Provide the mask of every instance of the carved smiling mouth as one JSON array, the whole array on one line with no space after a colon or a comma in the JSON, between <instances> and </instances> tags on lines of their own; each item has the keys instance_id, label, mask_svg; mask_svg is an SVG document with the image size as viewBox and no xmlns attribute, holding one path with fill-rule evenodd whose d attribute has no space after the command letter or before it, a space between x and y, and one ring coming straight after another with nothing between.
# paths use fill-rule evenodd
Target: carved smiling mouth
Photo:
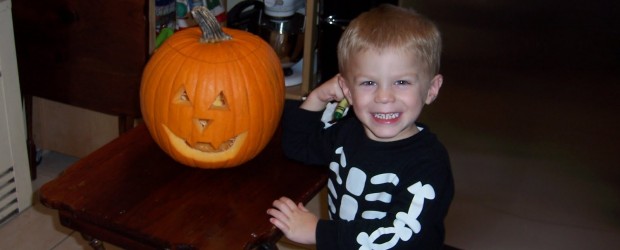
<instances>
[{"instance_id":1,"label":"carved smiling mouth","mask_svg":"<svg viewBox=\"0 0 620 250\"><path fill-rule=\"evenodd\" d=\"M185 142L188 146L201 151L210 153L217 152L222 152L228 150L233 147L234 144L236 140L239 136L236 136L224 142L222 142L218 148L215 148L211 143L205 142L198 142L194 144L196 145L190 145L186 140Z\"/></svg>"},{"instance_id":2,"label":"carved smiling mouth","mask_svg":"<svg viewBox=\"0 0 620 250\"><path fill-rule=\"evenodd\" d=\"M211 143L203 142L196 143L193 147L187 141L176 135L166 126L162 125L173 148L179 153L186 157L189 157L201 161L211 161L215 158L219 158L221 160L231 159L235 156L244 143L247 136L247 131L240 134L222 143L219 147L215 148Z\"/></svg>"}]
</instances>

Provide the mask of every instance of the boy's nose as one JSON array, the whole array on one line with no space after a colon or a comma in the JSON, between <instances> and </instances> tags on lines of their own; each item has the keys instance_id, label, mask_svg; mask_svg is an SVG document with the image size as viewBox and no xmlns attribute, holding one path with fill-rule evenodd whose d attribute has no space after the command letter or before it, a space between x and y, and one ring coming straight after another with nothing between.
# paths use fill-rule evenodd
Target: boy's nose
<instances>
[{"instance_id":1,"label":"boy's nose","mask_svg":"<svg viewBox=\"0 0 620 250\"><path fill-rule=\"evenodd\" d=\"M395 101L394 94L391 89L383 87L380 87L377 91L375 97L375 102L380 103L389 103Z\"/></svg>"}]
</instances>

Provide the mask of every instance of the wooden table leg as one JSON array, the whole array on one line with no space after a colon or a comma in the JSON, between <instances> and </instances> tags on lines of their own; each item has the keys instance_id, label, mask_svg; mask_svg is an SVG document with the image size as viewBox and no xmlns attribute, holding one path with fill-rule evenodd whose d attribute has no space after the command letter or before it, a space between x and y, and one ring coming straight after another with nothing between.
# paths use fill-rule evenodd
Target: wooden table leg
<instances>
[{"instance_id":1,"label":"wooden table leg","mask_svg":"<svg viewBox=\"0 0 620 250\"><path fill-rule=\"evenodd\" d=\"M278 250L278 248L276 244L274 243L265 243L261 245L260 250Z\"/></svg>"},{"instance_id":2,"label":"wooden table leg","mask_svg":"<svg viewBox=\"0 0 620 250\"><path fill-rule=\"evenodd\" d=\"M82 233L81 232L82 237L86 240L93 249L98 250L105 250L105 248L102 241L94 238L92 236Z\"/></svg>"},{"instance_id":3,"label":"wooden table leg","mask_svg":"<svg viewBox=\"0 0 620 250\"><path fill-rule=\"evenodd\" d=\"M136 119L136 117L127 115L119 115L118 119L119 131L119 135L124 133L128 131L134 127L134 123Z\"/></svg>"}]
</instances>

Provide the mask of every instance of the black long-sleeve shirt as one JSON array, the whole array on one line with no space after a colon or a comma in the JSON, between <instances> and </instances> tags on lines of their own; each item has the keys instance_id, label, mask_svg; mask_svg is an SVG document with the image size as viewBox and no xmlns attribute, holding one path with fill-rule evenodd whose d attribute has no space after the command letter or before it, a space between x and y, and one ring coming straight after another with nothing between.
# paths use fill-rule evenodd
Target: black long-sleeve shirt
<instances>
[{"instance_id":1,"label":"black long-sleeve shirt","mask_svg":"<svg viewBox=\"0 0 620 250\"><path fill-rule=\"evenodd\" d=\"M317 249L442 249L444 238L444 220L454 194L454 185L447 151L434 134L422 124L417 124L421 131L409 138L392 142L380 142L369 139L365 134L363 124L352 114L325 130L320 120L322 112L312 112L298 108L299 103L287 102L283 118L283 146L287 156L307 164L328 165L331 171L328 182L328 201L331 220L319 220L316 232Z\"/></svg>"}]
</instances>

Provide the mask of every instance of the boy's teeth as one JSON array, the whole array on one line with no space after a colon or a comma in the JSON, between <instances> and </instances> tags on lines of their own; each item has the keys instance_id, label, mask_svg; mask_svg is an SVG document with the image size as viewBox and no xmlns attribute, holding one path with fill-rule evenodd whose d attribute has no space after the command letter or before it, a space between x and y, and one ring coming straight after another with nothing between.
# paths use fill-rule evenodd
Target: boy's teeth
<instances>
[{"instance_id":1,"label":"boy's teeth","mask_svg":"<svg viewBox=\"0 0 620 250\"><path fill-rule=\"evenodd\" d=\"M399 117L399 113L376 113L375 112L374 117L380 119L384 119L388 120L390 119L394 119L398 117Z\"/></svg>"}]
</instances>

